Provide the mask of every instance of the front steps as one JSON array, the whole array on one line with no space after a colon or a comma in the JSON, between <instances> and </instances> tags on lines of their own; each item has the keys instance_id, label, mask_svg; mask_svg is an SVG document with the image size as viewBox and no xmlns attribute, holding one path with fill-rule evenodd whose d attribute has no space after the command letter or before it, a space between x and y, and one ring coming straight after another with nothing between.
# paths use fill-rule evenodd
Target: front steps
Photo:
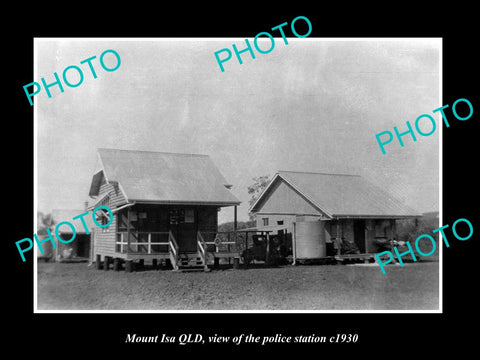
<instances>
[{"instance_id":1,"label":"front steps","mask_svg":"<svg viewBox=\"0 0 480 360\"><path fill-rule=\"evenodd\" d=\"M203 264L201 258L197 256L193 256L190 254L181 254L177 264L178 269L173 271L182 272L209 272L210 270L206 264Z\"/></svg>"}]
</instances>

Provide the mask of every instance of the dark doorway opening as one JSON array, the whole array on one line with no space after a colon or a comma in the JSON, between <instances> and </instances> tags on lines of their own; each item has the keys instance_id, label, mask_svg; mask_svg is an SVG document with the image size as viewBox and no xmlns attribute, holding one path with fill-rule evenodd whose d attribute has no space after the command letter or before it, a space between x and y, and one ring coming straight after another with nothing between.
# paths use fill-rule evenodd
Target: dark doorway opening
<instances>
[{"instance_id":1,"label":"dark doorway opening","mask_svg":"<svg viewBox=\"0 0 480 360\"><path fill-rule=\"evenodd\" d=\"M361 253L365 253L366 249L365 244L365 221L363 220L354 220L354 241L360 252Z\"/></svg>"},{"instance_id":2,"label":"dark doorway opening","mask_svg":"<svg viewBox=\"0 0 480 360\"><path fill-rule=\"evenodd\" d=\"M76 256L79 257L89 258L90 254L90 235L77 235L76 242Z\"/></svg>"}]
</instances>

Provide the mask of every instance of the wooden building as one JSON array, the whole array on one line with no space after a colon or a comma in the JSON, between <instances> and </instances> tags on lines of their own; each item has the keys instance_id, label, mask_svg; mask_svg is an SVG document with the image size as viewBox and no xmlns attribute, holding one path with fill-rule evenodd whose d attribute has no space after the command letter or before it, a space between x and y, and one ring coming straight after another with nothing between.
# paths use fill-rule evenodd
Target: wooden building
<instances>
[{"instance_id":1,"label":"wooden building","mask_svg":"<svg viewBox=\"0 0 480 360\"><path fill-rule=\"evenodd\" d=\"M235 250L223 251L218 234L218 212L222 207L233 206L237 206L240 202L230 191L231 186L225 179L207 155L201 155L121 150L113 149L99 149L96 170L92 178L89 194L94 200L89 205L90 210L100 205L106 205L112 210L113 216L112 224L105 228L96 227L92 252L98 267L103 260L103 267L107 270L111 262L116 270L123 261L127 271L132 270L133 262L142 263L146 260L155 264L159 261L170 263L176 270L188 267L200 267L207 271L209 260L221 257L231 257L238 260L239 255Z\"/></svg>"},{"instance_id":2,"label":"wooden building","mask_svg":"<svg viewBox=\"0 0 480 360\"><path fill-rule=\"evenodd\" d=\"M56 241L56 247L53 251L55 261L63 262L84 261L89 261L91 258L91 236L93 233L94 226L91 216L83 216L89 235L80 220L72 221L72 218L86 212L86 210L62 209L55 209L51 211L54 224L52 231L60 222L67 221L73 225L75 230L75 237L70 243L64 243L60 241ZM62 239L67 240L71 239L73 236L73 230L68 226L60 226L58 232Z\"/></svg>"},{"instance_id":3,"label":"wooden building","mask_svg":"<svg viewBox=\"0 0 480 360\"><path fill-rule=\"evenodd\" d=\"M332 256L340 260L351 257L372 258L374 253L390 247L395 237L396 219L400 219L420 216L419 214L383 190L358 175L279 171L251 207L249 212L254 213L258 229L279 226L284 228L282 235L292 237L292 252L293 260ZM325 252L318 246L323 242L325 246Z\"/></svg>"}]
</instances>

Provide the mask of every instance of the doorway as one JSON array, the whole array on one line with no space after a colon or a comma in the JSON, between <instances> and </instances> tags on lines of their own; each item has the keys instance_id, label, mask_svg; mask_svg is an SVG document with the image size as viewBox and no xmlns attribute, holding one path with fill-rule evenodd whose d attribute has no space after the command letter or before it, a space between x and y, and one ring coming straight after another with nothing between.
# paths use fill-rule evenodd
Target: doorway
<instances>
[{"instance_id":1,"label":"doorway","mask_svg":"<svg viewBox=\"0 0 480 360\"><path fill-rule=\"evenodd\" d=\"M170 229L178 244L180 253L193 253L197 252L197 244L196 240L197 232L197 228L195 218L196 218L194 209L188 209L180 208L178 209L173 209L169 211L169 217Z\"/></svg>"},{"instance_id":2,"label":"doorway","mask_svg":"<svg viewBox=\"0 0 480 360\"><path fill-rule=\"evenodd\" d=\"M90 235L77 235L76 242L76 256L79 257L89 258L90 254Z\"/></svg>"},{"instance_id":3,"label":"doorway","mask_svg":"<svg viewBox=\"0 0 480 360\"><path fill-rule=\"evenodd\" d=\"M365 221L363 220L354 220L354 241L359 250L361 254L365 253L366 249L365 244Z\"/></svg>"}]
</instances>

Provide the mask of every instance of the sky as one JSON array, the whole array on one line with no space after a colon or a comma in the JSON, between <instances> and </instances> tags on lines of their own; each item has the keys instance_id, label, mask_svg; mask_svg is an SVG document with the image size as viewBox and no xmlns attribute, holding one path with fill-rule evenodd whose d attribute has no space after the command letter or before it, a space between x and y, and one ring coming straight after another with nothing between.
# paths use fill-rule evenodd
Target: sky
<instances>
[{"instance_id":1,"label":"sky","mask_svg":"<svg viewBox=\"0 0 480 360\"><path fill-rule=\"evenodd\" d=\"M44 90L35 96L36 156L36 201L38 210L47 213L55 209L83 209L96 163L96 148L103 148L203 154L209 155L229 183L233 184L232 192L242 202L238 210L238 220L248 220L248 187L256 176L273 175L278 170L358 174L375 183L420 212L439 211L439 155L440 115L431 111L441 106L441 39L354 39L288 38L288 46L279 38L275 38L275 47L268 55L256 52L253 60L247 52L242 55L243 65L234 56L223 64L226 72L221 72L213 53L236 44L239 49L246 47L244 38L194 39L94 39L35 39L35 81L54 82L54 71L60 76L68 65L77 65L83 70L84 82L76 88L65 86L62 94L57 86L49 88L53 96L49 99ZM404 135L405 146L401 148L397 140L386 146L386 155L382 154L375 138L377 133L398 127L401 132L407 130L406 120L414 126L416 117L430 113L437 121L437 132L427 137L417 136L417 142ZM121 57L120 68L111 72L104 71L99 62L100 54L109 49L115 50ZM233 208L220 211L219 223L233 220ZM98 77L94 79L87 65L79 62L96 55L92 63ZM111 53L104 57L106 66L113 67L117 62ZM76 83L75 71L68 71L69 81ZM269 39L259 42L262 49L269 49ZM420 127L426 132L432 127L426 123Z\"/></svg>"}]
</instances>

